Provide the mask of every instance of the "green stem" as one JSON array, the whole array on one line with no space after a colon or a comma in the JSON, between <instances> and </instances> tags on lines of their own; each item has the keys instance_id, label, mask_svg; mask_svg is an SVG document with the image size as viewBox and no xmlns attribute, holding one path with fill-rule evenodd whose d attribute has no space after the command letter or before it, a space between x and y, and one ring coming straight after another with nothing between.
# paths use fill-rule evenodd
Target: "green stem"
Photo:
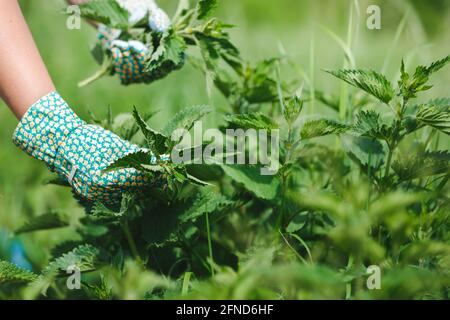
<instances>
[{"instance_id":1,"label":"green stem","mask_svg":"<svg viewBox=\"0 0 450 320\"><path fill-rule=\"evenodd\" d=\"M130 231L128 222L126 219L122 224L122 228L126 237L132 254L134 258L138 263L142 264L142 260L137 249L137 247L133 237Z\"/></svg>"},{"instance_id":2,"label":"green stem","mask_svg":"<svg viewBox=\"0 0 450 320\"><path fill-rule=\"evenodd\" d=\"M350 282L346 284L346 294L345 298L346 300L350 300L352 292L352 285L351 280ZM348 261L347 265L347 269L351 268L353 264L353 255L350 255Z\"/></svg>"},{"instance_id":3,"label":"green stem","mask_svg":"<svg viewBox=\"0 0 450 320\"><path fill-rule=\"evenodd\" d=\"M189 287L190 279L192 275L192 272L185 272L184 274L182 288L181 294L184 296L188 293Z\"/></svg>"},{"instance_id":4,"label":"green stem","mask_svg":"<svg viewBox=\"0 0 450 320\"><path fill-rule=\"evenodd\" d=\"M393 154L394 148L390 146L389 147L389 151L386 166L385 174L385 178L387 178L390 172L390 170L392 163Z\"/></svg>"},{"instance_id":5,"label":"green stem","mask_svg":"<svg viewBox=\"0 0 450 320\"><path fill-rule=\"evenodd\" d=\"M88 85L99 79L109 73L112 67L112 58L108 58L110 59L105 59L101 67L98 71L88 78L78 83L78 87L83 87Z\"/></svg>"},{"instance_id":6,"label":"green stem","mask_svg":"<svg viewBox=\"0 0 450 320\"><path fill-rule=\"evenodd\" d=\"M371 195L372 189L371 180L371 162L372 154L373 153L369 152L368 159L368 175L369 181L368 188L367 205L367 212L369 212L370 206Z\"/></svg>"},{"instance_id":7,"label":"green stem","mask_svg":"<svg viewBox=\"0 0 450 320\"><path fill-rule=\"evenodd\" d=\"M209 214L207 212L205 215L207 232L208 244L208 249L210 261L210 268L212 276L214 276L214 268L213 264L214 260L213 259L212 242L210 228L209 218Z\"/></svg>"}]
</instances>

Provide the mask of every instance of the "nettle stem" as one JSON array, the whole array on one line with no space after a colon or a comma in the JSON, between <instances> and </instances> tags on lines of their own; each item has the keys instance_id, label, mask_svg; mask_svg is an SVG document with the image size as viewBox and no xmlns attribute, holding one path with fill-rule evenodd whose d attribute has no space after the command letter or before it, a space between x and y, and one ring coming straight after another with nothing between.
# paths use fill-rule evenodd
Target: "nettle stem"
<instances>
[{"instance_id":1,"label":"nettle stem","mask_svg":"<svg viewBox=\"0 0 450 320\"><path fill-rule=\"evenodd\" d=\"M126 237L132 254L134 258L138 263L142 264L142 260L137 249L137 247L133 237L129 228L129 225L127 220L126 220L121 223L122 227L123 230Z\"/></svg>"},{"instance_id":2,"label":"nettle stem","mask_svg":"<svg viewBox=\"0 0 450 320\"><path fill-rule=\"evenodd\" d=\"M287 173L283 170L281 177L281 208L277 223L277 229L283 229L285 226L287 213L286 210L286 200L287 182L288 176L287 178ZM283 164L287 164L290 162L292 149L292 125L288 122L288 136L287 140L285 144L286 154L285 163Z\"/></svg>"},{"instance_id":3,"label":"nettle stem","mask_svg":"<svg viewBox=\"0 0 450 320\"><path fill-rule=\"evenodd\" d=\"M392 160L393 156L394 148L389 145L389 151L386 166L385 174L385 178L387 178L390 172L390 169L392 164Z\"/></svg>"},{"instance_id":4,"label":"nettle stem","mask_svg":"<svg viewBox=\"0 0 450 320\"><path fill-rule=\"evenodd\" d=\"M88 85L94 82L104 76L110 73L111 69L113 65L112 62L112 58L108 58L110 59L105 59L101 67L98 71L88 78L78 83L78 87L83 87Z\"/></svg>"}]
</instances>

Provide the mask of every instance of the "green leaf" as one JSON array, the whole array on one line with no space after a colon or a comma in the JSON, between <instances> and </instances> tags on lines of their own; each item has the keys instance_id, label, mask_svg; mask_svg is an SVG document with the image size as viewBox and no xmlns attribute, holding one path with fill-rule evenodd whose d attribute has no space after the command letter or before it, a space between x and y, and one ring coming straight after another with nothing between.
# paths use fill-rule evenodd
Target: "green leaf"
<instances>
[{"instance_id":1,"label":"green leaf","mask_svg":"<svg viewBox=\"0 0 450 320\"><path fill-rule=\"evenodd\" d=\"M165 49L164 59L167 61L172 61L174 65L179 65L184 63L184 53L186 49L186 44L182 37L175 35L170 36L162 38L162 43Z\"/></svg>"},{"instance_id":2,"label":"green leaf","mask_svg":"<svg viewBox=\"0 0 450 320\"><path fill-rule=\"evenodd\" d=\"M450 153L447 151L438 151L436 152L428 152L417 154L402 156L393 163L393 168L401 181L407 181L442 174L446 174L450 173Z\"/></svg>"},{"instance_id":3,"label":"green leaf","mask_svg":"<svg viewBox=\"0 0 450 320\"><path fill-rule=\"evenodd\" d=\"M401 67L401 78L399 84L400 92L405 100L406 101L412 98L417 97L417 93L423 91L427 91L433 87L427 84L431 75L441 69L450 62L450 55L442 59L433 63L429 66L418 66L415 71L412 77L405 71L405 66L403 60Z\"/></svg>"},{"instance_id":4,"label":"green leaf","mask_svg":"<svg viewBox=\"0 0 450 320\"><path fill-rule=\"evenodd\" d=\"M43 275L51 275L66 274L68 268L76 266L81 272L85 272L97 270L106 261L104 253L99 249L91 245L87 244L85 245L81 245L75 248L71 251L66 253L52 261L48 265L43 271Z\"/></svg>"},{"instance_id":5,"label":"green leaf","mask_svg":"<svg viewBox=\"0 0 450 320\"><path fill-rule=\"evenodd\" d=\"M186 206L179 218L182 222L194 221L207 213L213 213L217 212L226 207L233 205L233 202L229 200L224 196L216 192L210 188L202 188L196 197L193 198L188 201L189 206Z\"/></svg>"},{"instance_id":6,"label":"green leaf","mask_svg":"<svg viewBox=\"0 0 450 320\"><path fill-rule=\"evenodd\" d=\"M6 261L0 260L0 284L10 283L23 282L31 282L37 279L37 275L31 272L18 267L11 263Z\"/></svg>"},{"instance_id":7,"label":"green leaf","mask_svg":"<svg viewBox=\"0 0 450 320\"><path fill-rule=\"evenodd\" d=\"M325 119L320 119L318 120L314 120L306 122L303 126L300 134L302 139L309 139L328 135L335 134L340 134L345 132L350 128L346 125L333 120Z\"/></svg>"},{"instance_id":8,"label":"green leaf","mask_svg":"<svg viewBox=\"0 0 450 320\"><path fill-rule=\"evenodd\" d=\"M376 72L372 70L347 70L343 70L333 71L325 71L330 74L348 83L353 86L365 91L375 97L381 101L385 103L389 103L393 98L395 96L395 92L393 88L391 83L387 80L385 76Z\"/></svg>"},{"instance_id":9,"label":"green leaf","mask_svg":"<svg viewBox=\"0 0 450 320\"><path fill-rule=\"evenodd\" d=\"M167 136L171 136L174 131L178 129L184 129L189 130L193 127L195 122L199 120L212 111L211 107L204 105L199 105L201 106L196 106L185 108L179 112L173 117L169 121L166 125L162 132ZM178 142L181 137L179 137L174 140Z\"/></svg>"},{"instance_id":10,"label":"green leaf","mask_svg":"<svg viewBox=\"0 0 450 320\"><path fill-rule=\"evenodd\" d=\"M446 110L442 110L442 109L435 106L423 105L419 110L416 116L416 118L421 124L429 126L434 128L450 136L450 111Z\"/></svg>"},{"instance_id":11,"label":"green leaf","mask_svg":"<svg viewBox=\"0 0 450 320\"><path fill-rule=\"evenodd\" d=\"M179 69L184 65L185 59L186 44L183 38L172 31L165 33L160 40L156 48L153 52L152 55L147 58L143 67L144 81L146 83L150 83L163 78L172 72Z\"/></svg>"},{"instance_id":12,"label":"green leaf","mask_svg":"<svg viewBox=\"0 0 450 320\"><path fill-rule=\"evenodd\" d=\"M424 105L429 106L433 106L437 108L442 111L450 111L450 98L436 98L438 99L433 99L424 104Z\"/></svg>"},{"instance_id":13,"label":"green leaf","mask_svg":"<svg viewBox=\"0 0 450 320\"><path fill-rule=\"evenodd\" d=\"M286 232L290 233L294 233L300 230L305 226L308 221L309 217L309 212L305 211L306 212L301 212L295 215L286 228Z\"/></svg>"},{"instance_id":14,"label":"green leaf","mask_svg":"<svg viewBox=\"0 0 450 320\"><path fill-rule=\"evenodd\" d=\"M99 65L102 65L104 60L105 52L101 43L99 42L97 42L91 50L91 54L96 61Z\"/></svg>"},{"instance_id":15,"label":"green leaf","mask_svg":"<svg viewBox=\"0 0 450 320\"><path fill-rule=\"evenodd\" d=\"M20 234L29 232L59 228L65 227L69 225L69 221L67 217L59 212L54 211L47 213L42 215L35 217L29 220L22 226L15 231L16 234Z\"/></svg>"},{"instance_id":16,"label":"green leaf","mask_svg":"<svg viewBox=\"0 0 450 320\"><path fill-rule=\"evenodd\" d=\"M151 152L141 151L129 154L124 157L117 160L108 166L104 171L105 172L113 171L126 168L134 168L141 171L145 169L143 165L150 165L154 157Z\"/></svg>"},{"instance_id":17,"label":"green leaf","mask_svg":"<svg viewBox=\"0 0 450 320\"><path fill-rule=\"evenodd\" d=\"M356 162L360 166L364 168L368 168L369 162L370 159L370 167L376 169L380 168L384 161L385 155L385 151L382 144L377 140L371 138L363 137L358 137L347 135L342 137L343 147L352 160Z\"/></svg>"},{"instance_id":18,"label":"green leaf","mask_svg":"<svg viewBox=\"0 0 450 320\"><path fill-rule=\"evenodd\" d=\"M294 96L284 100L284 106L283 115L288 124L294 124L295 122L298 118L303 108L303 101L299 98L301 97L296 95Z\"/></svg>"},{"instance_id":19,"label":"green leaf","mask_svg":"<svg viewBox=\"0 0 450 320\"><path fill-rule=\"evenodd\" d=\"M94 222L103 221L117 223L122 221L124 217L129 221L135 218L140 215L140 211L136 205L135 196L131 193L123 192L120 207L115 207L116 211L109 208L99 201L95 202L90 213L90 217L96 218L91 220Z\"/></svg>"},{"instance_id":20,"label":"green leaf","mask_svg":"<svg viewBox=\"0 0 450 320\"><path fill-rule=\"evenodd\" d=\"M158 68L176 69L180 67L184 64L185 56L186 44L183 38L173 33L168 33L163 36L160 41L159 46L155 50L150 58L146 63L144 67L144 73L149 73L153 71L157 71Z\"/></svg>"},{"instance_id":21,"label":"green leaf","mask_svg":"<svg viewBox=\"0 0 450 320\"><path fill-rule=\"evenodd\" d=\"M191 225L196 222L199 218L208 213L217 215L235 204L224 196L216 192L211 188L200 188L196 194L186 199L180 199L166 206L162 206L160 210L165 215L161 215L160 212L149 212L144 215L144 220L141 227L143 232L144 239L151 245L159 247L163 246L176 240L179 234L185 226Z\"/></svg>"},{"instance_id":22,"label":"green leaf","mask_svg":"<svg viewBox=\"0 0 450 320\"><path fill-rule=\"evenodd\" d=\"M255 113L243 114L234 114L225 116L225 120L228 122L230 127L242 129L246 130L247 129L264 129L268 130L277 129L278 125L270 118L259 112L253 112Z\"/></svg>"},{"instance_id":23,"label":"green leaf","mask_svg":"<svg viewBox=\"0 0 450 320\"><path fill-rule=\"evenodd\" d=\"M450 63L450 55L448 55L448 56L440 60L434 62L429 66L423 69L425 70L424 72L429 76L434 73L437 72L448 64Z\"/></svg>"},{"instance_id":24,"label":"green leaf","mask_svg":"<svg viewBox=\"0 0 450 320\"><path fill-rule=\"evenodd\" d=\"M203 20L209 17L216 8L217 8L218 4L218 0L199 0L199 1L197 5L197 17L199 20Z\"/></svg>"},{"instance_id":25,"label":"green leaf","mask_svg":"<svg viewBox=\"0 0 450 320\"><path fill-rule=\"evenodd\" d=\"M129 25L129 15L128 11L120 6L116 1L106 0L91 0L80 5L81 17L99 22L109 27L114 28L123 29L127 29Z\"/></svg>"},{"instance_id":26,"label":"green leaf","mask_svg":"<svg viewBox=\"0 0 450 320\"><path fill-rule=\"evenodd\" d=\"M363 136L383 140L387 140L391 137L392 133L392 128L380 122L380 114L372 110L368 111L362 111L357 114L356 118L356 122L353 128L354 131Z\"/></svg>"},{"instance_id":27,"label":"green leaf","mask_svg":"<svg viewBox=\"0 0 450 320\"><path fill-rule=\"evenodd\" d=\"M167 152L167 148L169 140L166 136L150 128L146 122L144 121L142 117L137 110L135 106L134 108L133 115L143 134L151 151L157 156L161 155Z\"/></svg>"},{"instance_id":28,"label":"green leaf","mask_svg":"<svg viewBox=\"0 0 450 320\"><path fill-rule=\"evenodd\" d=\"M224 170L225 174L235 181L240 184L246 189L257 197L266 200L275 200L279 194L280 182L279 178L276 176L272 176L262 175L260 171L261 167L246 165L221 165L222 169Z\"/></svg>"},{"instance_id":29,"label":"green leaf","mask_svg":"<svg viewBox=\"0 0 450 320\"><path fill-rule=\"evenodd\" d=\"M98 285L93 285L88 283L84 284L89 288L90 292L94 295L96 299L101 300L112 300L113 298L112 289L108 284L105 279L106 278L102 275L101 274L100 284Z\"/></svg>"},{"instance_id":30,"label":"green leaf","mask_svg":"<svg viewBox=\"0 0 450 320\"><path fill-rule=\"evenodd\" d=\"M114 118L111 130L112 131L121 137L125 140L132 140L138 131L139 132L140 128L134 119L133 115L130 113L124 113L118 115ZM147 123L151 118L159 112L159 110L147 112L141 115L143 120Z\"/></svg>"}]
</instances>

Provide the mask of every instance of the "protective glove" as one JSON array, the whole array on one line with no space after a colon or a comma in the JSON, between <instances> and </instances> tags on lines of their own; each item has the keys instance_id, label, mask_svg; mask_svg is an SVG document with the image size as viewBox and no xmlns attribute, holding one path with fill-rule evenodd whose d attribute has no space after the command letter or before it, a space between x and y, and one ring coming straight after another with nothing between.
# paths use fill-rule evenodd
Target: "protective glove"
<instances>
[{"instance_id":1,"label":"protective glove","mask_svg":"<svg viewBox=\"0 0 450 320\"><path fill-rule=\"evenodd\" d=\"M33 157L45 162L51 171L57 173L60 178L68 182L73 188L76 194L89 201L99 200L108 204L115 204L119 201L123 192L135 190L144 186L148 186L151 182L148 176L134 169L123 169L112 172L103 172L107 167L118 159L140 150L139 147L123 140L118 136L100 127L87 124L76 115L57 92L52 92L42 98L29 109L20 121L13 135L13 142L20 148Z\"/></svg>"},{"instance_id":2,"label":"protective glove","mask_svg":"<svg viewBox=\"0 0 450 320\"><path fill-rule=\"evenodd\" d=\"M127 41L118 40L121 34L120 30L110 29L101 24L98 29L98 37L101 41L106 49L110 52L113 59L114 69L114 73L118 75L122 84L127 85L133 83L149 83L155 79L155 74L144 72L144 64L150 52L148 48L142 42L133 40ZM149 25L150 29L156 32L162 33L168 30L170 26L170 20L166 13L158 7L154 0L117 0L119 4L129 12L129 22L133 24L138 22L145 18L148 13L149 17Z\"/></svg>"}]
</instances>

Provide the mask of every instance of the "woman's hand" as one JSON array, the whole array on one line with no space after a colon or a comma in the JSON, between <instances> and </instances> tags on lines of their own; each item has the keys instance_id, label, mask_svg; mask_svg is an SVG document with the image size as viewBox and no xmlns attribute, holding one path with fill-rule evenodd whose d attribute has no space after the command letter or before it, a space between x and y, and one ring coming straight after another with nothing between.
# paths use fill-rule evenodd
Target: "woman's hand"
<instances>
[{"instance_id":1,"label":"woman's hand","mask_svg":"<svg viewBox=\"0 0 450 320\"><path fill-rule=\"evenodd\" d=\"M146 175L134 169L124 169L106 173L102 172L112 163L128 154L138 152L139 148L122 139L116 135L100 127L87 124L75 114L57 92L52 92L31 106L20 122L14 133L13 140L16 145L33 157L45 162L51 171L55 172L72 186L75 192L83 198L89 201L98 200L111 204L117 203L124 191L132 191L148 185L152 182Z\"/></svg>"}]
</instances>

